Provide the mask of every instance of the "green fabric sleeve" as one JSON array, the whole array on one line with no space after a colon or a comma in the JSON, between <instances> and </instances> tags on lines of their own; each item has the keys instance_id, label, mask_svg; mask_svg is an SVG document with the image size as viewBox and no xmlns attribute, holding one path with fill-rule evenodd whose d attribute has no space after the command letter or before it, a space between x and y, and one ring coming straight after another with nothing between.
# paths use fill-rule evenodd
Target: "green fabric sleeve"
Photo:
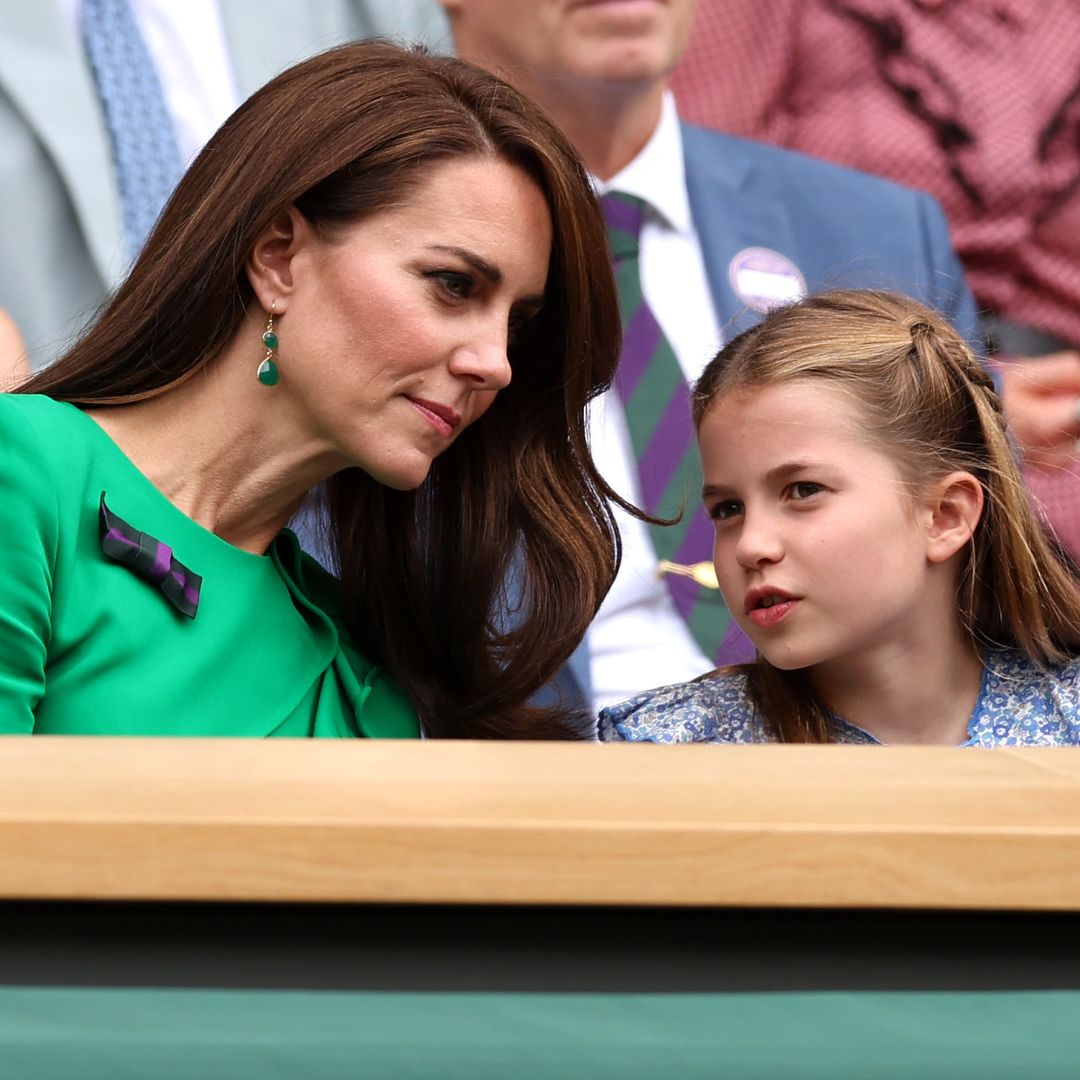
<instances>
[{"instance_id":1,"label":"green fabric sleeve","mask_svg":"<svg viewBox=\"0 0 1080 1080\"><path fill-rule=\"evenodd\" d=\"M418 738L421 732L416 710L399 684L385 669L364 657L353 645L343 614L340 582L325 570L315 559L301 551L296 536L284 529L277 551L287 580L291 582L296 600L316 609L332 622L339 638L343 663L337 664L337 674L356 712L356 731L340 731L340 735L360 735L371 738Z\"/></svg>"},{"instance_id":2,"label":"green fabric sleeve","mask_svg":"<svg viewBox=\"0 0 1080 1080\"><path fill-rule=\"evenodd\" d=\"M363 735L369 738L416 738L421 734L416 711L397 682L381 668L373 675L368 675L371 692L358 721Z\"/></svg>"},{"instance_id":3,"label":"green fabric sleeve","mask_svg":"<svg viewBox=\"0 0 1080 1080\"><path fill-rule=\"evenodd\" d=\"M0 563L0 734L30 734L33 728L35 707L44 692L46 659L51 627L52 590L60 524L54 483L43 482L42 451L38 434L13 408L3 408L7 395L0 395L0 485L4 494L0 501L0 537L4 538Z\"/></svg>"},{"instance_id":4,"label":"green fabric sleeve","mask_svg":"<svg viewBox=\"0 0 1080 1080\"><path fill-rule=\"evenodd\" d=\"M342 640L341 656L345 662L338 666L338 673L356 710L356 721L359 735L370 738L416 738L420 736L420 728L416 710L396 681L380 666L373 664L355 650L348 641Z\"/></svg>"}]
</instances>

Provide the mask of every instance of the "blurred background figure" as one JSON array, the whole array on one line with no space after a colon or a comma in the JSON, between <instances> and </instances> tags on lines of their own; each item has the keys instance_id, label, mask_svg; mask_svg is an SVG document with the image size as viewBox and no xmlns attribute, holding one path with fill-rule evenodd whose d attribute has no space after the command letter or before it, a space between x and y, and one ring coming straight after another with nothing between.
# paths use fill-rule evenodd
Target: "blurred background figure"
<instances>
[{"instance_id":1,"label":"blurred background figure","mask_svg":"<svg viewBox=\"0 0 1080 1080\"><path fill-rule=\"evenodd\" d=\"M624 551L620 571L592 626L562 689L603 705L642 689L696 677L717 664L752 656L752 647L730 617L718 592L693 575L710 565L714 528L702 506L700 461L693 443L689 388L733 328L744 329L772 307L832 284L890 287L913 293L943 312L965 333L973 333L975 309L939 207L927 195L798 154L693 127L681 120L666 83L691 35L694 0L620 4L551 0L444 0L459 55L506 78L541 104L568 133L602 191L623 316L624 342L615 389L598 400L592 414L591 446L605 480L654 515L683 518L676 527L650 527L626 514L618 516Z\"/></svg>"},{"instance_id":2,"label":"blurred background figure","mask_svg":"<svg viewBox=\"0 0 1080 1080\"><path fill-rule=\"evenodd\" d=\"M1074 553L1080 553L1080 468L1074 452L1080 429L1080 85L1080 4L1067 0L783 0L765 6L750 0L701 0L689 48L672 80L681 113L698 123L790 147L926 189L941 201L949 218L953 242L984 315L982 325L991 351L1004 358L1039 357L1038 361L1003 365L1005 407L1027 460L1027 479L1057 535Z\"/></svg>"},{"instance_id":3,"label":"blurred background figure","mask_svg":"<svg viewBox=\"0 0 1080 1080\"><path fill-rule=\"evenodd\" d=\"M7 390L20 382L29 375L29 364L26 354L26 350L17 326L6 312L0 311L0 392Z\"/></svg>"},{"instance_id":4,"label":"blurred background figure","mask_svg":"<svg viewBox=\"0 0 1080 1080\"><path fill-rule=\"evenodd\" d=\"M281 70L308 55L340 43L377 34L438 45L444 40L444 21L431 0L323 0L313 3L272 0L38 0L0 5L0 229L0 307L7 310L25 339L32 368L39 368L60 354L123 276L184 167L237 105Z\"/></svg>"}]
</instances>

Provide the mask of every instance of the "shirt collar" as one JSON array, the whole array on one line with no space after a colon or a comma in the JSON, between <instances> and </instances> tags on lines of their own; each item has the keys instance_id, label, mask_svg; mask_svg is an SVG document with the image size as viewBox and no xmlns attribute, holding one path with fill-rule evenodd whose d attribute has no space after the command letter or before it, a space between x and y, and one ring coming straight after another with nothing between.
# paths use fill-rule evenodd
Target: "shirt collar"
<instances>
[{"instance_id":1,"label":"shirt collar","mask_svg":"<svg viewBox=\"0 0 1080 1080\"><path fill-rule=\"evenodd\" d=\"M633 160L608 181L594 180L600 195L614 189L641 198L670 228L686 234L692 232L692 220L686 184L681 129L673 95L665 90L662 102L660 120L646 144Z\"/></svg>"}]
</instances>

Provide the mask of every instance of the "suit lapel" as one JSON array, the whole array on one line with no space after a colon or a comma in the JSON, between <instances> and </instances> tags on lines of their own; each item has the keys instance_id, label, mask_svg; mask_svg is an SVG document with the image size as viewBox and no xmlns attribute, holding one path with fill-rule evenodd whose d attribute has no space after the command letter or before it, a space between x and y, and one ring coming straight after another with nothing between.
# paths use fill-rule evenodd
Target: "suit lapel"
<instances>
[{"instance_id":1,"label":"suit lapel","mask_svg":"<svg viewBox=\"0 0 1080 1080\"><path fill-rule=\"evenodd\" d=\"M730 273L732 258L747 248L763 247L776 251L798 266L800 260L789 213L783 200L774 194L766 176L748 151L752 144L683 124L682 128L686 178L693 222L698 233L717 317L725 341L760 319L760 313L749 309L733 288Z\"/></svg>"},{"instance_id":2,"label":"suit lapel","mask_svg":"<svg viewBox=\"0 0 1080 1080\"><path fill-rule=\"evenodd\" d=\"M126 270L119 201L115 189L109 137L99 105L96 88L83 52L56 4L22 3L5 5L2 17L3 47L0 51L0 85L31 125L62 178L95 265L107 289L116 283Z\"/></svg>"}]
</instances>

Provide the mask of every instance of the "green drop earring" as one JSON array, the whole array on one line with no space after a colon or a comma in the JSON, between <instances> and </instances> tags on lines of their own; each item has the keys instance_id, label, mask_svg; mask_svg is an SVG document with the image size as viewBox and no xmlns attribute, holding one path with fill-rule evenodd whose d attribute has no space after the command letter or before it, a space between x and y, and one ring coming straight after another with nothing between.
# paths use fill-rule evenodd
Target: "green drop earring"
<instances>
[{"instance_id":1,"label":"green drop earring","mask_svg":"<svg viewBox=\"0 0 1080 1080\"><path fill-rule=\"evenodd\" d=\"M274 305L272 305L268 317L266 329L262 335L262 342L266 349L266 354L257 370L257 378L260 383L269 387L275 386L280 381L280 374L275 358L275 352L278 346L278 338L273 328L274 312Z\"/></svg>"}]
</instances>

